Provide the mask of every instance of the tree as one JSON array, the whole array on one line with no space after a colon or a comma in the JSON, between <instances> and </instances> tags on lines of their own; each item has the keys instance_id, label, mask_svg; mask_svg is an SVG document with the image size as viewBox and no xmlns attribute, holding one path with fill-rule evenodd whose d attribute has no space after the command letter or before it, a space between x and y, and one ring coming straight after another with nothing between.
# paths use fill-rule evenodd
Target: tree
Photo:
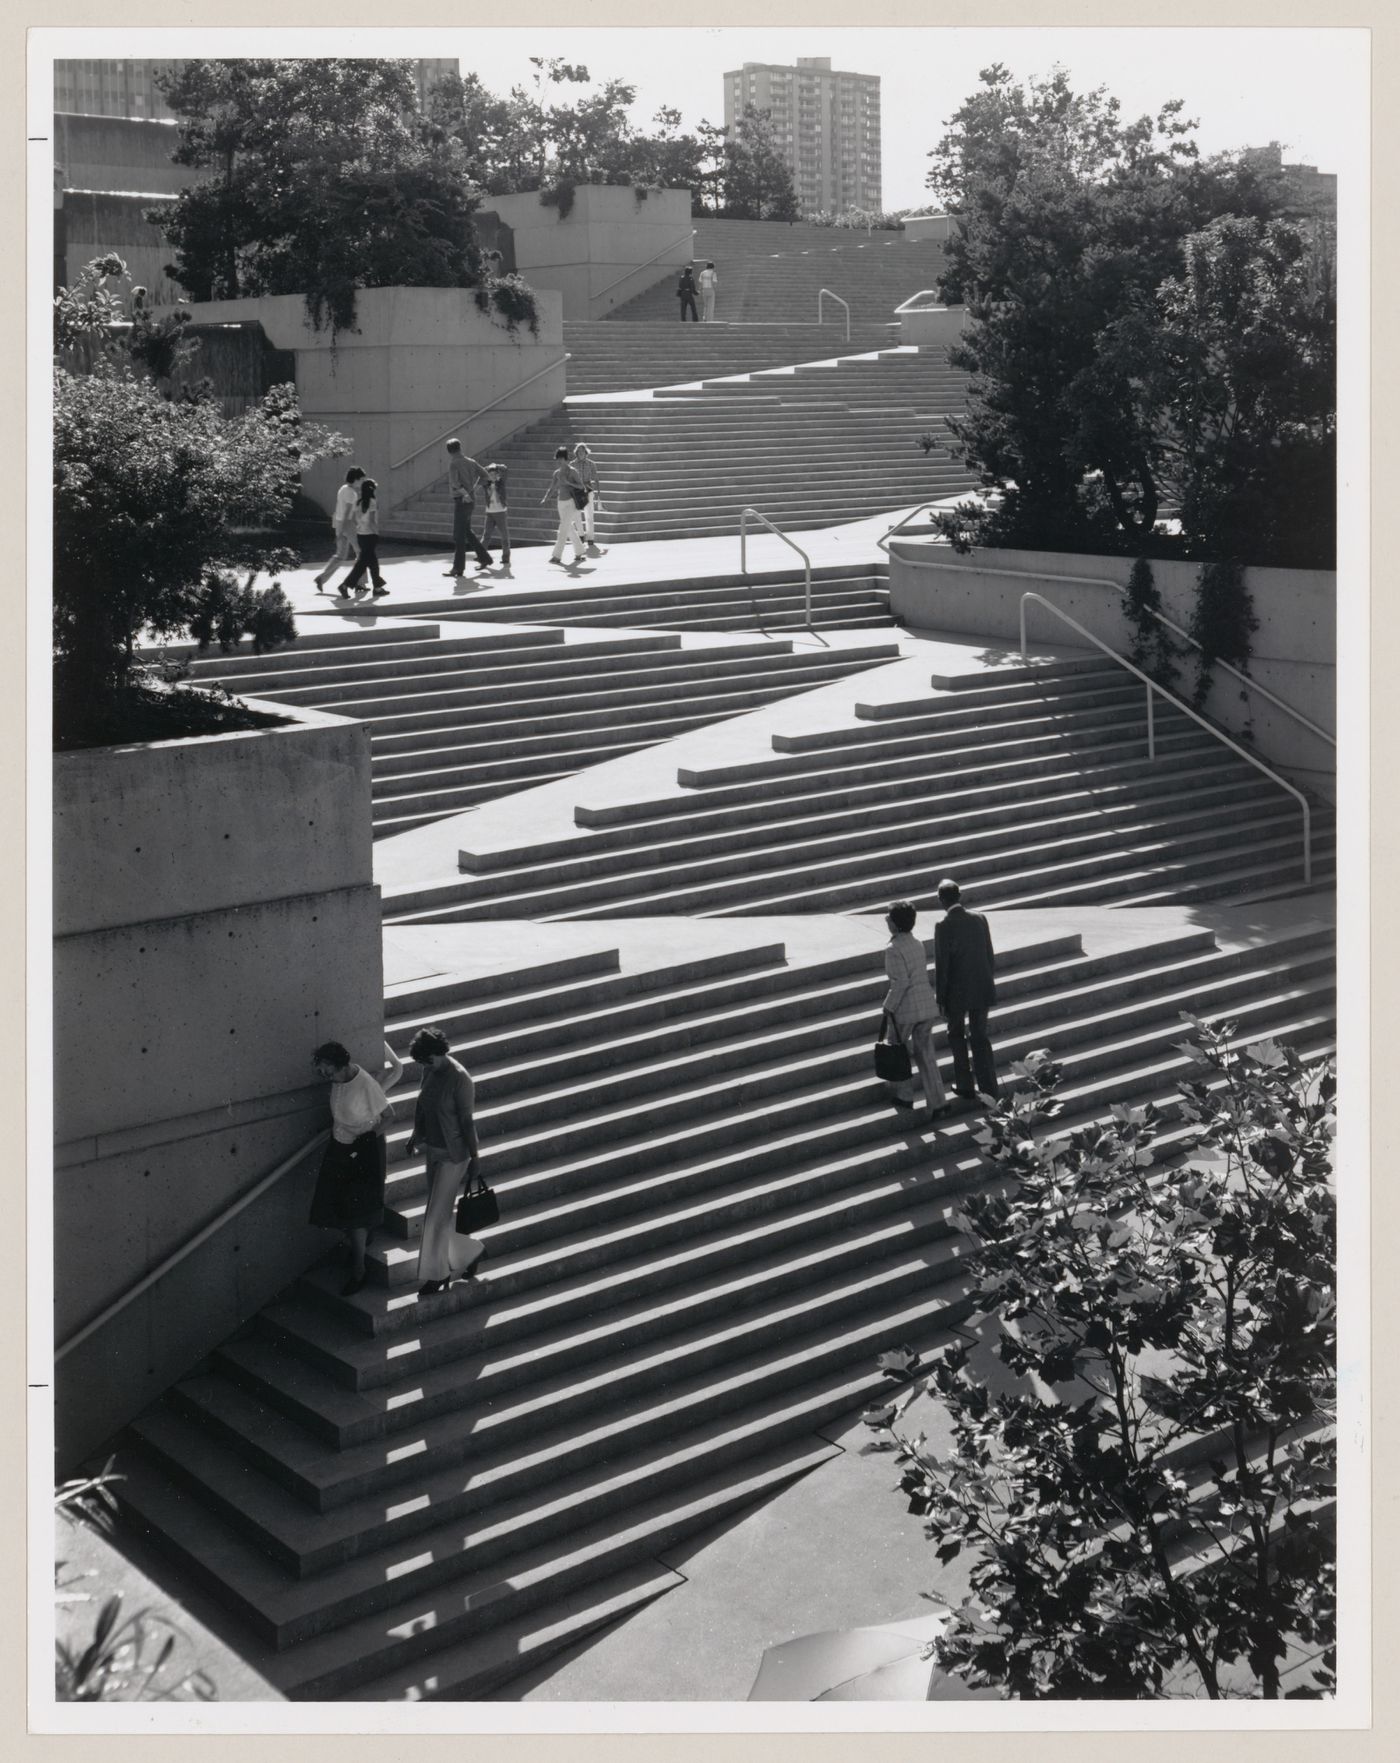
<instances>
[{"instance_id":1,"label":"tree","mask_svg":"<svg viewBox=\"0 0 1400 1763\"><path fill-rule=\"evenodd\" d=\"M1182 273L1165 281L1159 293L1173 382L1167 410L1181 519L1206 556L1265 564L1274 562L1331 567L1335 559L1335 288L1329 278L1318 279L1312 242L1302 225L1285 221L1227 215L1184 240Z\"/></svg>"},{"instance_id":2,"label":"tree","mask_svg":"<svg viewBox=\"0 0 1400 1763\"><path fill-rule=\"evenodd\" d=\"M151 376L152 356L161 363L179 317L152 322L139 306L128 324L115 286L126 274L120 258L91 262L74 290L61 290L55 302L56 348L61 360L83 352L87 371L56 364L54 371L54 615L55 715L62 737L83 738L132 680L136 638L198 632L213 614L209 633L226 639L244 630L285 633L285 597L238 589L226 579L231 569L255 574L295 560L264 535L281 524L297 492L301 470L319 458L349 450L344 438L303 422L292 385L276 387L242 417L226 420L210 395L173 399Z\"/></svg>"},{"instance_id":3,"label":"tree","mask_svg":"<svg viewBox=\"0 0 1400 1763\"><path fill-rule=\"evenodd\" d=\"M1105 89L1076 94L1062 70L1022 88L1000 65L984 70L981 90L962 106L933 156L929 182L955 217L940 285L944 299L967 302L970 322L950 359L972 375L966 413L948 422L959 448L1001 498L995 511L970 516L973 534L988 542L1134 553L1163 548L1155 531L1163 506L1193 474L1190 425L1179 418L1178 405L1213 368L1184 350L1161 291L1186 269L1189 239L1231 216L1262 226L1272 222L1289 197L1277 166L1248 152L1201 161L1179 101L1129 123ZM1221 524L1203 525L1195 517L1204 502L1180 498L1186 549L1198 557L1223 542ZM1280 375L1318 381L1303 360L1313 341L1295 329L1271 363ZM1286 470L1254 475L1276 505L1290 494ZM1232 322L1222 307L1212 318L1217 329Z\"/></svg>"},{"instance_id":4,"label":"tree","mask_svg":"<svg viewBox=\"0 0 1400 1763\"><path fill-rule=\"evenodd\" d=\"M776 149L770 113L747 103L732 135L727 136L724 145L724 213L731 218L796 220L800 212L790 170Z\"/></svg>"},{"instance_id":5,"label":"tree","mask_svg":"<svg viewBox=\"0 0 1400 1763\"><path fill-rule=\"evenodd\" d=\"M162 87L182 126L175 160L216 174L149 214L178 252L170 272L196 300L294 292L303 294L313 324L353 329L357 288L393 285L472 287L482 272L471 218L479 202L469 187L466 156L454 138L418 112L416 87L407 63L387 60L251 60L184 62Z\"/></svg>"},{"instance_id":6,"label":"tree","mask_svg":"<svg viewBox=\"0 0 1400 1763\"><path fill-rule=\"evenodd\" d=\"M1335 1211L1330 1162L1336 1088L1331 1067L1306 1068L1294 1051L1264 1041L1247 1052L1232 1045L1230 1032L1191 1019L1194 1076L1181 1085L1187 1149L1211 1161L1158 1162L1165 1117L1155 1106L1114 1108L1113 1117L1046 1142L1036 1136L1057 1113L1059 1068L1042 1052L1016 1068L1022 1086L991 1112L978 1137L998 1184L966 1200L975 1310L1000 1319L997 1354L1024 1386L994 1395L970 1372L967 1346L948 1349L909 1394L928 1388L951 1416L951 1444L941 1458L922 1439L895 1434L904 1489L945 1563L967 1548L976 1552L968 1596L939 1643L939 1662L975 1685L996 1685L1013 1697L1145 1697L1169 1693L1281 1695L1281 1671L1292 1647L1321 1655L1310 1683L1288 1693L1314 1697L1334 1689L1335 1563L1329 1523L1335 1471ZM866 1417L880 1431L895 1426L910 1396ZM901 1381L919 1370L907 1351L881 1361Z\"/></svg>"}]
</instances>

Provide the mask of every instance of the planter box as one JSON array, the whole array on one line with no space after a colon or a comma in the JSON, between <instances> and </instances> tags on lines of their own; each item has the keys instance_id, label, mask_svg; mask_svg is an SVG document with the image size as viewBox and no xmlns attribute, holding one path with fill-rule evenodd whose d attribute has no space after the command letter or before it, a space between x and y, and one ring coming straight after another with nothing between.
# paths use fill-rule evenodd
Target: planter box
<instances>
[{"instance_id":1,"label":"planter box","mask_svg":"<svg viewBox=\"0 0 1400 1763\"><path fill-rule=\"evenodd\" d=\"M891 610L898 619L916 629L982 637L1018 647L1022 593L1039 592L1118 653L1125 654L1133 641L1123 593L1133 560L1120 557L982 548L961 557L944 544L895 540L890 548ZM1336 572L1256 568L1244 572L1259 623L1249 670L1257 682L1331 734L1336 727ZM1241 702L1238 683L1218 670L1205 708L1210 717L1228 731L1239 732L1251 718L1259 757L1333 801L1335 797L1335 750L1254 693L1251 707ZM1199 565L1192 562L1152 561L1153 573L1165 616L1184 629L1190 625ZM1041 608L1028 608L1028 635L1031 646L1081 648L1075 632ZM1188 697L1193 668L1189 660L1181 673Z\"/></svg>"},{"instance_id":2,"label":"planter box","mask_svg":"<svg viewBox=\"0 0 1400 1763\"><path fill-rule=\"evenodd\" d=\"M383 1040L380 908L371 868L369 731L362 723L297 709L284 727L54 756L55 1330L60 1345L207 1226L214 1229L194 1254L59 1363L56 1387L60 1468L77 1461L187 1370L324 1250L327 1238L304 1223L314 1166L306 1164L224 1228L227 1208L326 1124L325 1096L310 1075L311 1048L329 1037L345 1041L357 1058L376 1063Z\"/></svg>"}]
</instances>

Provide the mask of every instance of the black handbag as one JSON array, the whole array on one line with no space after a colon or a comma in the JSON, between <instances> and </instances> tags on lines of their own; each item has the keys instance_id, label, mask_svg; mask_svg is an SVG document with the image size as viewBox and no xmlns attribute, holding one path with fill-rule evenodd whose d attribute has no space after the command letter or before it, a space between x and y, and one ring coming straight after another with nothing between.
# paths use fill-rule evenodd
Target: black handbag
<instances>
[{"instance_id":1,"label":"black handbag","mask_svg":"<svg viewBox=\"0 0 1400 1763\"><path fill-rule=\"evenodd\" d=\"M889 1012L882 1013L879 1036L874 1046L874 1063L877 1076L886 1082L901 1083L911 1078L912 1068L910 1054L904 1045L898 1041L890 1042L886 1038L890 1021Z\"/></svg>"},{"instance_id":2,"label":"black handbag","mask_svg":"<svg viewBox=\"0 0 1400 1763\"><path fill-rule=\"evenodd\" d=\"M583 510L588 503L590 492L585 488L578 488L570 486L571 495L577 510Z\"/></svg>"},{"instance_id":3,"label":"black handbag","mask_svg":"<svg viewBox=\"0 0 1400 1763\"><path fill-rule=\"evenodd\" d=\"M495 1193L478 1174L475 1187L470 1180L457 1205L455 1225L457 1234L473 1235L480 1229L497 1223L499 1219L499 1207Z\"/></svg>"}]
</instances>

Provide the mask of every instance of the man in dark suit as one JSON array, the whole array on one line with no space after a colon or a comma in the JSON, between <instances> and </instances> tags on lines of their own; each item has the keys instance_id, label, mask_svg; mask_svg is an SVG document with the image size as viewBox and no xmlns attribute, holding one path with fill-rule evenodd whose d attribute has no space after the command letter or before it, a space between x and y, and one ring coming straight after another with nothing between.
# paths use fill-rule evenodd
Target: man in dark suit
<instances>
[{"instance_id":1,"label":"man in dark suit","mask_svg":"<svg viewBox=\"0 0 1400 1763\"><path fill-rule=\"evenodd\" d=\"M969 1100L979 1093L994 1097L998 1092L995 1063L987 1029L989 1008L995 1001L995 958L987 919L962 905L958 883L946 878L936 890L945 915L935 930L935 988L938 1005L947 1022L954 1067L954 1091Z\"/></svg>"}]
</instances>

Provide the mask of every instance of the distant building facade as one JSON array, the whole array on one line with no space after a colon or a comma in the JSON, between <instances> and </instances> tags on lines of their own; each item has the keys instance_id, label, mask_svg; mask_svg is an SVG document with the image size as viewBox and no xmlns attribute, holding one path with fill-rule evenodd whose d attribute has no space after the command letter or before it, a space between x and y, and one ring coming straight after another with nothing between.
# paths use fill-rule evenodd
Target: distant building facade
<instances>
[{"instance_id":1,"label":"distant building facade","mask_svg":"<svg viewBox=\"0 0 1400 1763\"><path fill-rule=\"evenodd\" d=\"M166 120L174 116L155 83L157 74L173 71L179 64L176 60L105 59L101 60L56 60L54 64L54 110L60 113ZM441 79L459 77L456 59L418 59L413 62L420 102Z\"/></svg>"},{"instance_id":2,"label":"distant building facade","mask_svg":"<svg viewBox=\"0 0 1400 1763\"><path fill-rule=\"evenodd\" d=\"M724 76L724 122L732 130L748 105L770 112L775 147L789 167L803 213L881 208L881 121L879 76L833 71L829 58L798 58L795 66L749 63Z\"/></svg>"}]
</instances>

